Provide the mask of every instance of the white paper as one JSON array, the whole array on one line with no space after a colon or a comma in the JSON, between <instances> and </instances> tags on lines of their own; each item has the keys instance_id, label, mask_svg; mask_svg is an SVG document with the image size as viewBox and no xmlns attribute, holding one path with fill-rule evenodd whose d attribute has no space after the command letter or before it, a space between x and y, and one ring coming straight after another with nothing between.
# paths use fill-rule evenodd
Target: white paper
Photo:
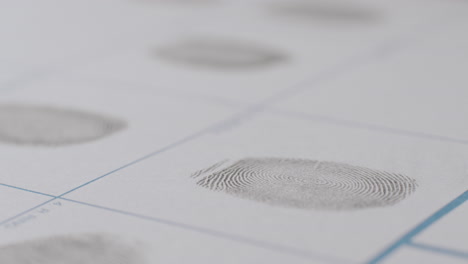
<instances>
[{"instance_id":1,"label":"white paper","mask_svg":"<svg viewBox=\"0 0 468 264\"><path fill-rule=\"evenodd\" d=\"M468 111L468 3L464 1L366 1L313 1L141 0L57 1L0 0L0 161L0 264L106 263L143 264L152 263L468 263L468 125L466 118Z\"/></svg>"}]
</instances>

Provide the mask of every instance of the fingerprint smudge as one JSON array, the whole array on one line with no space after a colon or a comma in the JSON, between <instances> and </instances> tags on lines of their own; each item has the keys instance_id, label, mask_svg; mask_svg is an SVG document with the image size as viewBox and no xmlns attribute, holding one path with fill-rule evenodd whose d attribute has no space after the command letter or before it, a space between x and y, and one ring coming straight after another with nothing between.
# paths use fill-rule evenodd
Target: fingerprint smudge
<instances>
[{"instance_id":1,"label":"fingerprint smudge","mask_svg":"<svg viewBox=\"0 0 468 264\"><path fill-rule=\"evenodd\" d=\"M225 70L232 70L260 68L277 64L286 60L286 56L279 52L263 47L234 41L220 40L192 40L183 42L157 50L157 54L162 58L166 60L195 67L200 67Z\"/></svg>"},{"instance_id":2,"label":"fingerprint smudge","mask_svg":"<svg viewBox=\"0 0 468 264\"><path fill-rule=\"evenodd\" d=\"M12 105L0 105L0 142L24 145L57 146L82 143L92 141L109 135L121 130L126 126L124 122L116 119L96 114L67 109L44 106L10 104Z\"/></svg>"},{"instance_id":3,"label":"fingerprint smudge","mask_svg":"<svg viewBox=\"0 0 468 264\"><path fill-rule=\"evenodd\" d=\"M76 234L74 235L58 236L22 242L21 243L4 246L0 248L0 263L19 264L28 264L32 263L37 264L86 264L90 263L97 264L108 264L112 263L127 264L146 264L145 259L140 251L141 245L138 243L124 239L118 236L107 234Z\"/></svg>"}]
</instances>

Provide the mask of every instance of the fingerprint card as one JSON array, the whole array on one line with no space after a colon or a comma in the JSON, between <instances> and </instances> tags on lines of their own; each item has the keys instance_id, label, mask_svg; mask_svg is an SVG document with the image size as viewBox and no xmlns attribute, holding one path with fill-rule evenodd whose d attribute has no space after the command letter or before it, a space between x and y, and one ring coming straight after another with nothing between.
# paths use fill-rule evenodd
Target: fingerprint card
<instances>
[{"instance_id":1,"label":"fingerprint card","mask_svg":"<svg viewBox=\"0 0 468 264\"><path fill-rule=\"evenodd\" d=\"M0 0L0 264L29 264L278 263L364 264L419 263L468 263L467 205L468 193L467 79L468 59L468 1L416 0L97 0L66 1Z\"/></svg>"}]
</instances>

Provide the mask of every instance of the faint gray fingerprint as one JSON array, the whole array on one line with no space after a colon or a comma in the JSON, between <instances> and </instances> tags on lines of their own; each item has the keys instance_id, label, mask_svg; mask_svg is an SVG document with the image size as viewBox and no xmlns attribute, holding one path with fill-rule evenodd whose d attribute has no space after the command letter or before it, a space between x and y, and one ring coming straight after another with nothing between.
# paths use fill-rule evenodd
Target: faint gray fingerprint
<instances>
[{"instance_id":1,"label":"faint gray fingerprint","mask_svg":"<svg viewBox=\"0 0 468 264\"><path fill-rule=\"evenodd\" d=\"M187 65L226 70L260 68L280 63L286 61L286 56L279 52L265 47L224 40L190 40L159 49L156 53L162 58L174 62Z\"/></svg>"},{"instance_id":2,"label":"faint gray fingerprint","mask_svg":"<svg viewBox=\"0 0 468 264\"><path fill-rule=\"evenodd\" d=\"M342 22L375 22L379 17L375 11L365 8L342 3L341 4L321 1L316 2L312 1L286 1L282 3L271 4L269 7L273 14L289 17L302 18L319 21Z\"/></svg>"},{"instance_id":3,"label":"faint gray fingerprint","mask_svg":"<svg viewBox=\"0 0 468 264\"><path fill-rule=\"evenodd\" d=\"M36 145L55 146L73 144L91 141L107 136L120 130L126 126L124 122L116 119L96 114L67 109L42 106L20 105L15 105L0 105L0 141L10 143L25 145Z\"/></svg>"},{"instance_id":4,"label":"faint gray fingerprint","mask_svg":"<svg viewBox=\"0 0 468 264\"><path fill-rule=\"evenodd\" d=\"M413 192L417 186L415 180L403 175L333 162L298 159L258 158L248 158L235 161L222 161L206 169L198 171L192 175L200 186L216 191L221 191L239 197L275 205L307 209L333 209L337 210L387 206L395 204L402 200Z\"/></svg>"},{"instance_id":5,"label":"faint gray fingerprint","mask_svg":"<svg viewBox=\"0 0 468 264\"><path fill-rule=\"evenodd\" d=\"M144 264L146 261L142 252L140 243L127 241L117 236L105 234L80 234L78 235L60 236L28 241L16 244L8 245L0 248L0 263L11 264Z\"/></svg>"}]
</instances>

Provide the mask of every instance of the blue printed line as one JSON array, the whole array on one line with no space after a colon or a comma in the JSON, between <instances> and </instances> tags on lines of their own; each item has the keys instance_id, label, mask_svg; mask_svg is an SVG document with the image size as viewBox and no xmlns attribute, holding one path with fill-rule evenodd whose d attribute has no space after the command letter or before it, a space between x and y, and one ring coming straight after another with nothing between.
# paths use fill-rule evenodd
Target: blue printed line
<instances>
[{"instance_id":1,"label":"blue printed line","mask_svg":"<svg viewBox=\"0 0 468 264\"><path fill-rule=\"evenodd\" d=\"M6 184L2 183L0 183L0 186L8 187L11 188L32 193L41 195L51 197L56 198L56 196L32 190L19 187Z\"/></svg>"},{"instance_id":2,"label":"blue printed line","mask_svg":"<svg viewBox=\"0 0 468 264\"><path fill-rule=\"evenodd\" d=\"M370 131L374 131L392 135L397 135L428 140L461 144L462 145L468 145L468 139L445 136L396 128L388 126L371 123L360 122L358 121L334 117L326 115L322 115L297 111L292 111L282 107L274 107L266 105L262 108L257 107L250 112L258 112L263 111L270 114L290 117L322 124L365 130ZM213 102L219 105L232 108L243 107L249 106L250 104L244 102L232 100L224 98L214 98L206 96L202 101L209 102Z\"/></svg>"},{"instance_id":3,"label":"blue printed line","mask_svg":"<svg viewBox=\"0 0 468 264\"><path fill-rule=\"evenodd\" d=\"M284 115L289 117L293 117L320 123L329 124L338 126L347 127L366 130L371 131L375 131L382 132L388 134L399 135L430 140L437 141L456 143L466 145L468 145L468 140L464 139L443 136L401 129L394 128L386 126L347 120L328 116L304 113L300 112L295 112L282 110L277 108L270 108L266 110L272 113Z\"/></svg>"},{"instance_id":4,"label":"blue printed line","mask_svg":"<svg viewBox=\"0 0 468 264\"><path fill-rule=\"evenodd\" d=\"M59 199L68 194L86 186L103 178L128 167L145 160L158 154L162 153L180 145L196 138L204 134L217 127L217 126L212 126L205 129L199 131L193 134L167 146L160 149L144 156L116 169L113 170L85 183L78 186L57 196L55 196L35 191L25 189L5 184L2 184L3 186L15 188L15 189L27 191L33 193L45 195L54 198L33 208L22 212L1 222L0 221L0 226L2 226L10 221L27 213L34 209L44 205L57 199Z\"/></svg>"},{"instance_id":5,"label":"blue printed line","mask_svg":"<svg viewBox=\"0 0 468 264\"><path fill-rule=\"evenodd\" d=\"M57 199L58 198L54 198L49 200L48 200L38 205L31 208L16 215L5 220L1 222L0 221L0 226L2 226L13 220L26 214L38 208L47 204L52 201Z\"/></svg>"},{"instance_id":6,"label":"blue printed line","mask_svg":"<svg viewBox=\"0 0 468 264\"><path fill-rule=\"evenodd\" d=\"M346 260L340 259L334 257L316 254L311 252L269 242L262 241L229 233L214 230L202 227L187 224L156 217L152 217L117 209L107 207L75 200L61 197L59 199L83 205L95 208L141 219L162 224L196 232L215 237L251 245L257 247L277 252L281 252L287 254L309 259L320 260L330 263L345 263L349 264L352 263Z\"/></svg>"},{"instance_id":7,"label":"blue printed line","mask_svg":"<svg viewBox=\"0 0 468 264\"><path fill-rule=\"evenodd\" d=\"M211 126L198 132L193 134L178 141L160 149L144 156L133 161L125 165L111 171L94 179L89 181L59 195L58 198L60 198L68 194L88 185L114 173L121 170L143 161L154 156L162 153L174 148L187 142L197 138L207 133L217 126Z\"/></svg>"},{"instance_id":8,"label":"blue printed line","mask_svg":"<svg viewBox=\"0 0 468 264\"><path fill-rule=\"evenodd\" d=\"M452 256L460 258L468 259L468 252L464 252L445 248L438 247L421 243L417 242L412 242L410 241L405 245L415 248L427 251L430 251L438 253Z\"/></svg>"},{"instance_id":9,"label":"blue printed line","mask_svg":"<svg viewBox=\"0 0 468 264\"><path fill-rule=\"evenodd\" d=\"M366 263L370 264L374 264L378 263L387 257L396 250L402 246L409 244L413 237L414 237L433 224L439 220L444 216L465 202L468 198L468 191L465 192L443 207L435 213L414 228L395 242L372 259Z\"/></svg>"}]
</instances>

